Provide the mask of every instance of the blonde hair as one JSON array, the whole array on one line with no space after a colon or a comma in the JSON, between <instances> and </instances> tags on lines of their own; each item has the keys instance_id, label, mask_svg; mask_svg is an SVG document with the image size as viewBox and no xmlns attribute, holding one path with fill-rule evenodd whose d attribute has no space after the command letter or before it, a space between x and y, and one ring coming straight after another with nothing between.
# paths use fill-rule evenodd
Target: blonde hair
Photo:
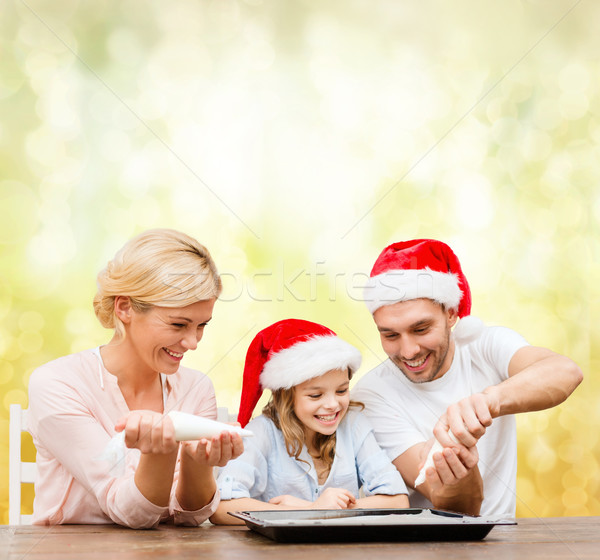
<instances>
[{"instance_id":1,"label":"blonde hair","mask_svg":"<svg viewBox=\"0 0 600 560\"><path fill-rule=\"evenodd\" d=\"M143 232L126 243L98 275L97 280L97 293L93 300L94 310L103 327L115 329L116 337L123 338L125 334L124 326L113 310L116 296L125 296L129 298L133 309L139 312L147 311L154 306L169 307L183 307L197 302L218 298L223 287L215 264L206 248L192 237L172 229L153 229Z\"/></svg>"},{"instance_id":2,"label":"blonde hair","mask_svg":"<svg viewBox=\"0 0 600 560\"><path fill-rule=\"evenodd\" d=\"M294 412L294 403L295 387L273 391L269 401L263 409L262 413L273 421L275 425L282 433L288 454L297 460L306 462L299 458L305 442L304 426ZM332 434L328 435L316 433L314 442L319 454L316 458L323 461L330 470L335 457L336 443L336 431ZM357 401L350 401L349 406L364 409L364 404ZM353 374L349 372L349 380Z\"/></svg>"}]
</instances>

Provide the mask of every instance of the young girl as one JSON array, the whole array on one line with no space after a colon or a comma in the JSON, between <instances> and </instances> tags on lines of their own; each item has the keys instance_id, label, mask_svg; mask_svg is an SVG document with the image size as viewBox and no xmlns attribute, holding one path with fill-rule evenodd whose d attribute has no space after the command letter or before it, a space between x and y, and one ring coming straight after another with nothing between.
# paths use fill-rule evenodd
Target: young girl
<instances>
[{"instance_id":1,"label":"young girl","mask_svg":"<svg viewBox=\"0 0 600 560\"><path fill-rule=\"evenodd\" d=\"M226 433L212 439L179 443L175 441L173 423L166 413L175 410L212 418L216 418L216 402L211 380L201 373L180 365L185 353L195 350L212 315L215 302L221 292L221 282L215 265L207 249L191 237L173 230L149 230L129 241L98 276L94 309L101 324L113 331L112 339L105 345L60 358L40 367L32 374L29 384L29 422L37 452L38 479L35 486L34 523L50 525L67 523L90 524L115 523L135 528L150 528L165 520L184 525L199 525L214 512L220 499L212 469L240 455L244 446L239 436ZM125 444L129 448L122 475L99 457L115 432L125 432Z\"/></svg>"},{"instance_id":2,"label":"young girl","mask_svg":"<svg viewBox=\"0 0 600 560\"><path fill-rule=\"evenodd\" d=\"M268 387L273 394L262 414L247 425L256 437L245 440L245 453L222 468L217 481L222 500L211 520L214 524L234 524L243 522L226 513L230 511L304 509L387 508L408 508L407 489L400 475L376 442L372 430L364 416L357 410L361 405L351 402L349 396L349 381L362 360L359 351L338 337L328 328L308 321L289 319L274 324L259 333L249 347L245 365L240 409L238 420L243 426L247 424L263 390ZM366 497L358 498L361 486Z\"/></svg>"}]
</instances>

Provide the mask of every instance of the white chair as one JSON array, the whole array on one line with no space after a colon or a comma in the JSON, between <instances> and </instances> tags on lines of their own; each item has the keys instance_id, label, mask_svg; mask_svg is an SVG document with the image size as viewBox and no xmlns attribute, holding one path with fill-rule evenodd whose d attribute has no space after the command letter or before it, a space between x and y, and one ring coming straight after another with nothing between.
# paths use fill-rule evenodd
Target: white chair
<instances>
[{"instance_id":1,"label":"white chair","mask_svg":"<svg viewBox=\"0 0 600 560\"><path fill-rule=\"evenodd\" d=\"M9 525L27 525L31 524L31 515L21 515L21 484L26 483L34 483L37 475L37 470L35 462L26 462L21 460L21 442L22 432L27 432L27 409L22 409L20 404L10 404L10 411L9 436Z\"/></svg>"}]
</instances>

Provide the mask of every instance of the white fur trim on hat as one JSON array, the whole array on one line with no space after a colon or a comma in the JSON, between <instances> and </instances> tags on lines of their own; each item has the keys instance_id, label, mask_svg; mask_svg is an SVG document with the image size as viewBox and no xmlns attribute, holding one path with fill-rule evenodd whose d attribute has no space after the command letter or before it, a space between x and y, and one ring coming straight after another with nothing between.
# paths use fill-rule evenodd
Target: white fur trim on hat
<instances>
[{"instance_id":1,"label":"white fur trim on hat","mask_svg":"<svg viewBox=\"0 0 600 560\"><path fill-rule=\"evenodd\" d=\"M373 313L382 306L420 298L427 298L442 304L451 309L458 308L462 295L457 275L452 273L443 273L426 268L421 270L411 269L390 270L370 278L364 289L364 297L368 310Z\"/></svg>"},{"instance_id":2,"label":"white fur trim on hat","mask_svg":"<svg viewBox=\"0 0 600 560\"><path fill-rule=\"evenodd\" d=\"M281 389L288 389L305 381L324 374L330 370L348 368L352 374L360 367L361 359L361 354L355 347L336 336L316 336L279 351L271 356L266 363L260 375L260 382L263 388L274 390Z\"/></svg>"}]
</instances>

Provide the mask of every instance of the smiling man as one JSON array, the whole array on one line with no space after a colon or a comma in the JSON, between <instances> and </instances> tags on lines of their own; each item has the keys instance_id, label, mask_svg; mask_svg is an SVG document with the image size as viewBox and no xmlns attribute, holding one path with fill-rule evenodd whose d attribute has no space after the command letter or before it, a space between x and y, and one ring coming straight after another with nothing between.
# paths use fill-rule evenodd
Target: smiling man
<instances>
[{"instance_id":1,"label":"smiling man","mask_svg":"<svg viewBox=\"0 0 600 560\"><path fill-rule=\"evenodd\" d=\"M433 507L478 515L516 515L516 427L514 414L553 407L566 399L582 380L581 370L573 361L544 348L530 346L522 336L505 327L484 327L480 320L470 316L471 298L470 289L457 257L446 244L429 238L394 243L383 250L373 267L365 293L365 300L380 334L382 346L389 359L362 377L352 392L353 399L364 403L379 443L383 447L411 490L409 497L412 507ZM429 459L415 490L415 482L429 455Z\"/></svg>"}]
</instances>

